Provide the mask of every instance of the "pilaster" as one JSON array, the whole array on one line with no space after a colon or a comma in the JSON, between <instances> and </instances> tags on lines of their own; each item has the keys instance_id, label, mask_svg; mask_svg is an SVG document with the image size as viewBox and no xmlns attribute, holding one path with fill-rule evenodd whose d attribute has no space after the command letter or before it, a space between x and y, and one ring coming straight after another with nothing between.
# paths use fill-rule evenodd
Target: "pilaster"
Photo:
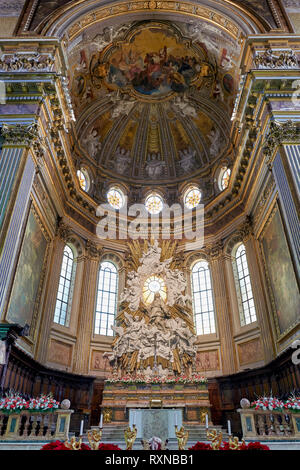
<instances>
[{"instance_id":1,"label":"pilaster","mask_svg":"<svg viewBox=\"0 0 300 470\"><path fill-rule=\"evenodd\" d=\"M229 296L226 278L226 257L223 251L223 246L222 242L215 243L215 245L208 247L208 255L210 263L214 293L215 309L221 346L222 362L222 368L223 374L230 374L234 373L236 369L234 357L232 323L229 305Z\"/></svg>"},{"instance_id":2,"label":"pilaster","mask_svg":"<svg viewBox=\"0 0 300 470\"><path fill-rule=\"evenodd\" d=\"M35 172L35 165L32 152L29 151L29 147L38 144L38 127L36 123L23 125L24 124L9 125L3 124L1 132L5 140L0 157L1 162L0 179L0 238L0 311L2 317L5 307L6 299L11 280L16 255L21 237L21 233L27 211L31 189Z\"/></svg>"},{"instance_id":3,"label":"pilaster","mask_svg":"<svg viewBox=\"0 0 300 470\"><path fill-rule=\"evenodd\" d=\"M84 258L83 277L81 295L80 309L78 319L77 339L73 359L73 372L76 373L87 374L89 370L89 366L90 344L93 332L93 326L94 310L97 287L97 282L99 263L99 259L101 252L94 243L88 240L86 244L86 252Z\"/></svg>"}]
</instances>

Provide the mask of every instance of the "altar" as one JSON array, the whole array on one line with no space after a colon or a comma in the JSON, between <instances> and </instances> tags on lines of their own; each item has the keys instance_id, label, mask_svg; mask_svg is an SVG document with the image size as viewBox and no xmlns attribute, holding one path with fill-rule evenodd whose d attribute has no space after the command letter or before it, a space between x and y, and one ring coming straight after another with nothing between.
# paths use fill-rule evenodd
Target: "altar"
<instances>
[{"instance_id":1,"label":"altar","mask_svg":"<svg viewBox=\"0 0 300 470\"><path fill-rule=\"evenodd\" d=\"M195 332L193 315L190 306L191 300L186 293L186 281L182 272L177 268L176 257L167 257L170 253L170 247L161 247L156 240L144 247L144 251L132 258L135 269L127 274L127 284L121 296L121 307L114 326L115 337L112 346L112 350L105 353L111 364L113 374L105 381L101 408L105 423L118 427L136 424L138 437L146 438L158 433L160 438L175 438L175 426L203 426L212 425L207 379L195 372L196 343L197 339Z\"/></svg>"}]
</instances>

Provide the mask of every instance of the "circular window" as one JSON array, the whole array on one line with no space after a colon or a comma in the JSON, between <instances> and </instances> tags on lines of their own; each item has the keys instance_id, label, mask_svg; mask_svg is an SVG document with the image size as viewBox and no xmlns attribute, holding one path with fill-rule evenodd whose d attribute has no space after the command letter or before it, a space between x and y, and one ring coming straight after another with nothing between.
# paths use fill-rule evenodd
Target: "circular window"
<instances>
[{"instance_id":1,"label":"circular window","mask_svg":"<svg viewBox=\"0 0 300 470\"><path fill-rule=\"evenodd\" d=\"M118 188L110 188L108 192L107 193L107 199L110 205L115 209L120 209L124 206L125 200L125 196L123 192Z\"/></svg>"},{"instance_id":2,"label":"circular window","mask_svg":"<svg viewBox=\"0 0 300 470\"><path fill-rule=\"evenodd\" d=\"M143 289L143 294L144 302L147 304L151 304L153 301L156 293L159 293L163 300L165 301L167 296L166 293L166 287L164 282L162 278L158 277L159 276L151 275L145 282Z\"/></svg>"},{"instance_id":3,"label":"circular window","mask_svg":"<svg viewBox=\"0 0 300 470\"><path fill-rule=\"evenodd\" d=\"M145 206L147 210L150 214L158 214L163 208L163 199L157 194L151 194L146 198L145 205Z\"/></svg>"},{"instance_id":4,"label":"circular window","mask_svg":"<svg viewBox=\"0 0 300 470\"><path fill-rule=\"evenodd\" d=\"M87 170L86 170L83 168L81 168L81 169L77 171L77 175L81 189L87 192L89 188L89 176Z\"/></svg>"},{"instance_id":5,"label":"circular window","mask_svg":"<svg viewBox=\"0 0 300 470\"><path fill-rule=\"evenodd\" d=\"M231 170L228 168L226 167L221 170L219 178L219 186L222 191L226 189L228 187L231 173Z\"/></svg>"},{"instance_id":6,"label":"circular window","mask_svg":"<svg viewBox=\"0 0 300 470\"><path fill-rule=\"evenodd\" d=\"M201 197L201 192L197 186L188 188L184 195L184 202L185 206L189 209L193 209L194 208L200 203Z\"/></svg>"}]
</instances>

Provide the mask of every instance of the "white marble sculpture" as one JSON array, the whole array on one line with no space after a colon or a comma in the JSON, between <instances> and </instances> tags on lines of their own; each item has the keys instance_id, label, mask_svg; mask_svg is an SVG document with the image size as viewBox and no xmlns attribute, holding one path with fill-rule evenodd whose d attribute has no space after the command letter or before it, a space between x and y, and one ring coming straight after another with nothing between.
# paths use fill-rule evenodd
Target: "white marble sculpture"
<instances>
[{"instance_id":1,"label":"white marble sculpture","mask_svg":"<svg viewBox=\"0 0 300 470\"><path fill-rule=\"evenodd\" d=\"M186 280L183 273L177 269L170 270L170 266L172 259L167 259L162 262L160 261L161 253L161 249L158 244L158 240L155 240L153 245L149 244L148 251L141 256L140 261L140 265L136 271L132 271L128 273L127 287L126 287L121 295L121 301L129 302L129 307L131 311L136 311L138 310L143 293L143 287L147 278L153 275L157 275L161 277L165 283L168 295L166 303L169 307L177 303L182 305L186 305L186 302L191 301L190 297L183 294L186 290Z\"/></svg>"},{"instance_id":2,"label":"white marble sculpture","mask_svg":"<svg viewBox=\"0 0 300 470\"><path fill-rule=\"evenodd\" d=\"M88 155L93 158L95 158L97 154L101 149L102 145L99 139L99 136L97 130L93 128L88 133L85 137L81 139L81 143L83 148L87 150Z\"/></svg>"},{"instance_id":3,"label":"white marble sculpture","mask_svg":"<svg viewBox=\"0 0 300 470\"><path fill-rule=\"evenodd\" d=\"M152 179L155 179L162 176L164 172L166 165L165 161L161 160L160 158L160 154L156 155L157 154L149 154L147 158L147 161L145 166L145 170L146 176L147 176Z\"/></svg>"},{"instance_id":4,"label":"white marble sculpture","mask_svg":"<svg viewBox=\"0 0 300 470\"><path fill-rule=\"evenodd\" d=\"M192 106L189 100L186 96L178 96L180 95L176 96L173 102L173 107L177 113L178 111L182 116L187 117L192 117L196 118L197 117L197 113L196 109Z\"/></svg>"},{"instance_id":5,"label":"white marble sculpture","mask_svg":"<svg viewBox=\"0 0 300 470\"><path fill-rule=\"evenodd\" d=\"M173 363L173 352L176 348L180 356L187 354L193 360L196 354L196 346L195 348L196 337L187 325L185 321L179 318L172 318L166 303L161 298L159 294L157 293L152 304L147 308L148 322L143 318L136 317L125 312L124 315L124 322L127 328L111 326L117 335L117 339L112 352L105 352L103 357L107 357L112 362L119 358L126 353L132 354L133 352L138 351L137 362L140 363L151 357L161 357ZM156 372L165 375L168 371L159 366Z\"/></svg>"},{"instance_id":6,"label":"white marble sculpture","mask_svg":"<svg viewBox=\"0 0 300 470\"><path fill-rule=\"evenodd\" d=\"M195 166L196 160L195 161L196 150L193 149L189 147L189 148L179 152L180 159L179 164L184 173L185 173L189 172L193 170Z\"/></svg>"}]
</instances>

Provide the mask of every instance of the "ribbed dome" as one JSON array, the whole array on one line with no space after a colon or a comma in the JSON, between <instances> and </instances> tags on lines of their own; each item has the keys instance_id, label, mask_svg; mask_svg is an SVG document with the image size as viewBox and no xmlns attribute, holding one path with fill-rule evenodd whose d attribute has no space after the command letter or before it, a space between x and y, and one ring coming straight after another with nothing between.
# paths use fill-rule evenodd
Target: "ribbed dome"
<instances>
[{"instance_id":1,"label":"ribbed dome","mask_svg":"<svg viewBox=\"0 0 300 470\"><path fill-rule=\"evenodd\" d=\"M104 39L104 35L95 36L93 41L87 42L87 48L78 49L77 56L79 60L75 68L72 83L72 91L77 119L77 128L80 147L83 154L93 160L103 172L112 178L125 179L127 183L142 182L146 180L149 184L176 183L205 174L227 150L230 130L230 116L234 100L235 86L234 78L225 67L221 72L214 55L203 42L193 41L176 25L165 22L140 22L129 27L123 26L119 31L117 40Z\"/></svg>"}]
</instances>

